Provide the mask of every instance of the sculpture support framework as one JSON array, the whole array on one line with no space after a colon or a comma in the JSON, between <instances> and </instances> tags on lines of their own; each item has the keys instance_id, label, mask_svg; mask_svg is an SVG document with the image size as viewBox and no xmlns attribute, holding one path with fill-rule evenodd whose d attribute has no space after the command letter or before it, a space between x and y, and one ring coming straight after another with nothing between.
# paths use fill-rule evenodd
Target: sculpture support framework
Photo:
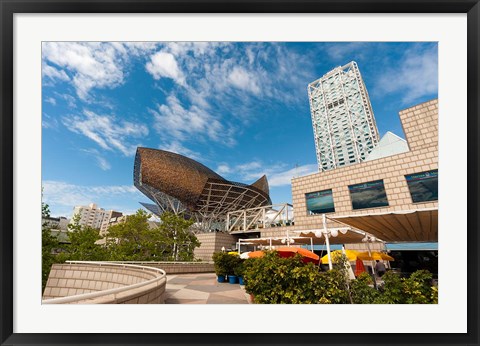
<instances>
[{"instance_id":1,"label":"sculpture support framework","mask_svg":"<svg viewBox=\"0 0 480 346\"><path fill-rule=\"evenodd\" d=\"M134 166L134 185L156 205L142 204L159 217L165 210L178 214L182 214L187 218L195 220L195 228L200 232L215 230L224 230L228 212L243 209L259 207L271 204L267 179L265 175L251 185L228 181L202 164L184 156L166 151L147 148L137 148Z\"/></svg>"}]
</instances>

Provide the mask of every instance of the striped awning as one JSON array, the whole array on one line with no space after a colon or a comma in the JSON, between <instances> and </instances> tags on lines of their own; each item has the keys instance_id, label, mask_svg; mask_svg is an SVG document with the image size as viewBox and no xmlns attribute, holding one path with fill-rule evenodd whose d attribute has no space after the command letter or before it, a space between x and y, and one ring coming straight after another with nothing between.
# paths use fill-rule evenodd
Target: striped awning
<instances>
[{"instance_id":1,"label":"striped awning","mask_svg":"<svg viewBox=\"0 0 480 346\"><path fill-rule=\"evenodd\" d=\"M428 241L433 242L438 241L438 209L422 209L424 210L402 211L379 214L369 214L346 216L326 217L330 219L369 233L387 242L413 242Z\"/></svg>"}]
</instances>

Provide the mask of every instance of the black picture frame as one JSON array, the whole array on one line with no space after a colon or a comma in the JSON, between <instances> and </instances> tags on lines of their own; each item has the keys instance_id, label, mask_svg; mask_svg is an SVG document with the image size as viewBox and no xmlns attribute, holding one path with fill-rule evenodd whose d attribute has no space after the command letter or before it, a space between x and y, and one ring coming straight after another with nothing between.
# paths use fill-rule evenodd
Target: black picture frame
<instances>
[{"instance_id":1,"label":"black picture frame","mask_svg":"<svg viewBox=\"0 0 480 346\"><path fill-rule=\"evenodd\" d=\"M90 0L78 1L50 0L28 1L0 0L1 20L1 119L1 154L0 159L1 193L0 219L1 223L0 239L1 245L0 256L1 260L0 341L2 345L160 345L230 344L224 337L220 338L214 333L202 334L64 334L22 334L13 332L13 228L13 182L15 178L13 170L14 155L13 140L13 18L15 13L463 13L467 13L468 71L468 93L467 97L468 125L467 135L468 149L468 264L467 290L468 294L467 325L468 332L464 334L408 334L314 334L246 334L231 335L234 344L241 345L287 344L296 345L318 344L327 345L427 345L478 345L479 291L478 223L479 167L479 107L480 101L479 76L479 25L480 7L479 0L392 0L237 0L164 0L125 0L121 1L105 0Z\"/></svg>"}]
</instances>

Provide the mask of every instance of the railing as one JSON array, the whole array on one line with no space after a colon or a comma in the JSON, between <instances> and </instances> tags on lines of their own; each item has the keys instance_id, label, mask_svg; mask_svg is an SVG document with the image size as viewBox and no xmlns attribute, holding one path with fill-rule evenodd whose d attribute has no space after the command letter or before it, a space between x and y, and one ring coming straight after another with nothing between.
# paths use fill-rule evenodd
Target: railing
<instances>
[{"instance_id":1,"label":"railing","mask_svg":"<svg viewBox=\"0 0 480 346\"><path fill-rule=\"evenodd\" d=\"M229 234L234 231L239 232L245 232L251 230L257 230L262 228L266 228L280 226L289 226L294 224L293 205L286 203L246 209L234 211L227 213L226 230Z\"/></svg>"},{"instance_id":2,"label":"railing","mask_svg":"<svg viewBox=\"0 0 480 346\"><path fill-rule=\"evenodd\" d=\"M155 283L159 284L161 280L166 279L166 272L162 269L151 267L137 265L106 262L77 261L76 261L67 261L68 264L86 264L102 267L108 266L113 267L117 267L139 269L143 271L147 270L160 273L160 275L152 279L134 284L116 288L87 293L65 297L42 300L42 304L65 304L78 302L84 300L113 295L115 300L117 294L130 290L146 286Z\"/></svg>"}]
</instances>

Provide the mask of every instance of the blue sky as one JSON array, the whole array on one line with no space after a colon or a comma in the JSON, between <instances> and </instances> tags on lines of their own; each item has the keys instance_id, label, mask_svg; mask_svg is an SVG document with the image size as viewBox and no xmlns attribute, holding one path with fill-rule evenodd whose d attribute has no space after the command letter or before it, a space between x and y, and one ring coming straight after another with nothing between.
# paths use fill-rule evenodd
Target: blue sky
<instances>
[{"instance_id":1,"label":"blue sky","mask_svg":"<svg viewBox=\"0 0 480 346\"><path fill-rule=\"evenodd\" d=\"M380 42L312 43L154 42L44 42L42 48L42 170L43 200L49 204L53 216L71 216L74 205L97 203L100 207L131 213L141 207L138 202L149 202L133 185L133 162L137 145L172 151L193 158L230 180L251 184L265 173L269 181L273 203L291 202L290 178L315 173L317 168L307 90L307 85L332 69L353 60L357 62L368 90L380 135L389 130L404 138L398 115L399 110L438 97L438 56L436 43L384 43Z\"/></svg>"}]
</instances>

